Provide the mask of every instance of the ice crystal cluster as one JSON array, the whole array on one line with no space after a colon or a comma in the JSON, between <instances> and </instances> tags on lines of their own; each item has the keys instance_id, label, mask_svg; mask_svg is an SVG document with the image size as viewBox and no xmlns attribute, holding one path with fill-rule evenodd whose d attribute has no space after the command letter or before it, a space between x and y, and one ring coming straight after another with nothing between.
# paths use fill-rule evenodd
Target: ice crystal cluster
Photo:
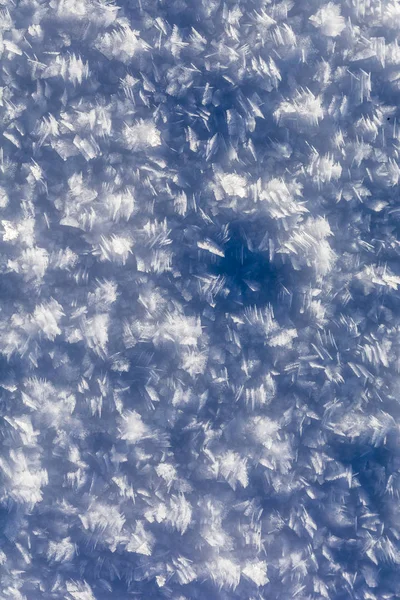
<instances>
[{"instance_id":1,"label":"ice crystal cluster","mask_svg":"<svg viewBox=\"0 0 400 600\"><path fill-rule=\"evenodd\" d=\"M0 600L393 600L400 597L400 150L400 1L388 0L125 0L117 5L108 0L0 0Z\"/></svg>"}]
</instances>

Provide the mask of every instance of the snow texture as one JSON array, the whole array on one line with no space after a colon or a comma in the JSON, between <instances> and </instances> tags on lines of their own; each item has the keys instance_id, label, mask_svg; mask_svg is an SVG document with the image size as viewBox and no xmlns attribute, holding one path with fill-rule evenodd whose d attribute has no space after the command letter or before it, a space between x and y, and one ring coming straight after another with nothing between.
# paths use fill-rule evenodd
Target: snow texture
<instances>
[{"instance_id":1,"label":"snow texture","mask_svg":"<svg viewBox=\"0 0 400 600\"><path fill-rule=\"evenodd\" d=\"M400 148L400 0L123 0L118 6L111 0L0 0L0 600L393 600L400 597Z\"/></svg>"}]
</instances>

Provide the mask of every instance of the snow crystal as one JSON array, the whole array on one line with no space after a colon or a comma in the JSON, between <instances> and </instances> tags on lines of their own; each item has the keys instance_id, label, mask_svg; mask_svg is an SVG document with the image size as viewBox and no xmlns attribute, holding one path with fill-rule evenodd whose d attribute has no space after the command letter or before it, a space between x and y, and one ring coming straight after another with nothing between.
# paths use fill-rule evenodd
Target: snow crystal
<instances>
[{"instance_id":1,"label":"snow crystal","mask_svg":"<svg viewBox=\"0 0 400 600\"><path fill-rule=\"evenodd\" d=\"M4 2L0 8L0 110L2 138L0 149L0 599L20 600L205 599L391 600L400 597L400 496L399 455L400 328L399 324L400 256L399 156L400 12L398 0L229 0L123 0L67 0Z\"/></svg>"}]
</instances>

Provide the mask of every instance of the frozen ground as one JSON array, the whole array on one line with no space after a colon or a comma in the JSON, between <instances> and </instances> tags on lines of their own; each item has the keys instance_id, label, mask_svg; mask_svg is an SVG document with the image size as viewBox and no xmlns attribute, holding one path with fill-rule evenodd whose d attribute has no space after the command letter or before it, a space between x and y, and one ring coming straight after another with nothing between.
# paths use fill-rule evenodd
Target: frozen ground
<instances>
[{"instance_id":1,"label":"frozen ground","mask_svg":"<svg viewBox=\"0 0 400 600\"><path fill-rule=\"evenodd\" d=\"M347 0L337 3L314 0L126 0L118 6L102 0L2 0L0 18L0 600L383 600L400 598L400 297L400 203L399 194L400 2L396 0Z\"/></svg>"}]
</instances>

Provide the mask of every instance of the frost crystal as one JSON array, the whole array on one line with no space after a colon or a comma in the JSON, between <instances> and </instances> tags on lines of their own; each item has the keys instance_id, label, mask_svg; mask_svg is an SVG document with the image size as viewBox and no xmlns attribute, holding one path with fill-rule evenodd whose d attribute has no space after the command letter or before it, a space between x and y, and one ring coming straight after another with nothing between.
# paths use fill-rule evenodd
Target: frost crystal
<instances>
[{"instance_id":1,"label":"frost crystal","mask_svg":"<svg viewBox=\"0 0 400 600\"><path fill-rule=\"evenodd\" d=\"M340 35L345 27L345 20L341 15L340 6L331 2L329 2L320 8L315 15L309 18L312 24L320 30L322 35L330 37L336 37Z\"/></svg>"},{"instance_id":2,"label":"frost crystal","mask_svg":"<svg viewBox=\"0 0 400 600\"><path fill-rule=\"evenodd\" d=\"M123 131L123 136L124 144L127 149L136 151L145 150L159 146L161 143L160 133L152 121L143 121L131 126L126 125Z\"/></svg>"},{"instance_id":3,"label":"frost crystal","mask_svg":"<svg viewBox=\"0 0 400 600\"><path fill-rule=\"evenodd\" d=\"M191 600L393 600L400 597L400 430L399 423L400 371L400 139L398 98L400 89L400 3L396 0L126 0L60 0L16 2L3 0L0 9L0 442L0 600L117 600L125 598Z\"/></svg>"}]
</instances>

